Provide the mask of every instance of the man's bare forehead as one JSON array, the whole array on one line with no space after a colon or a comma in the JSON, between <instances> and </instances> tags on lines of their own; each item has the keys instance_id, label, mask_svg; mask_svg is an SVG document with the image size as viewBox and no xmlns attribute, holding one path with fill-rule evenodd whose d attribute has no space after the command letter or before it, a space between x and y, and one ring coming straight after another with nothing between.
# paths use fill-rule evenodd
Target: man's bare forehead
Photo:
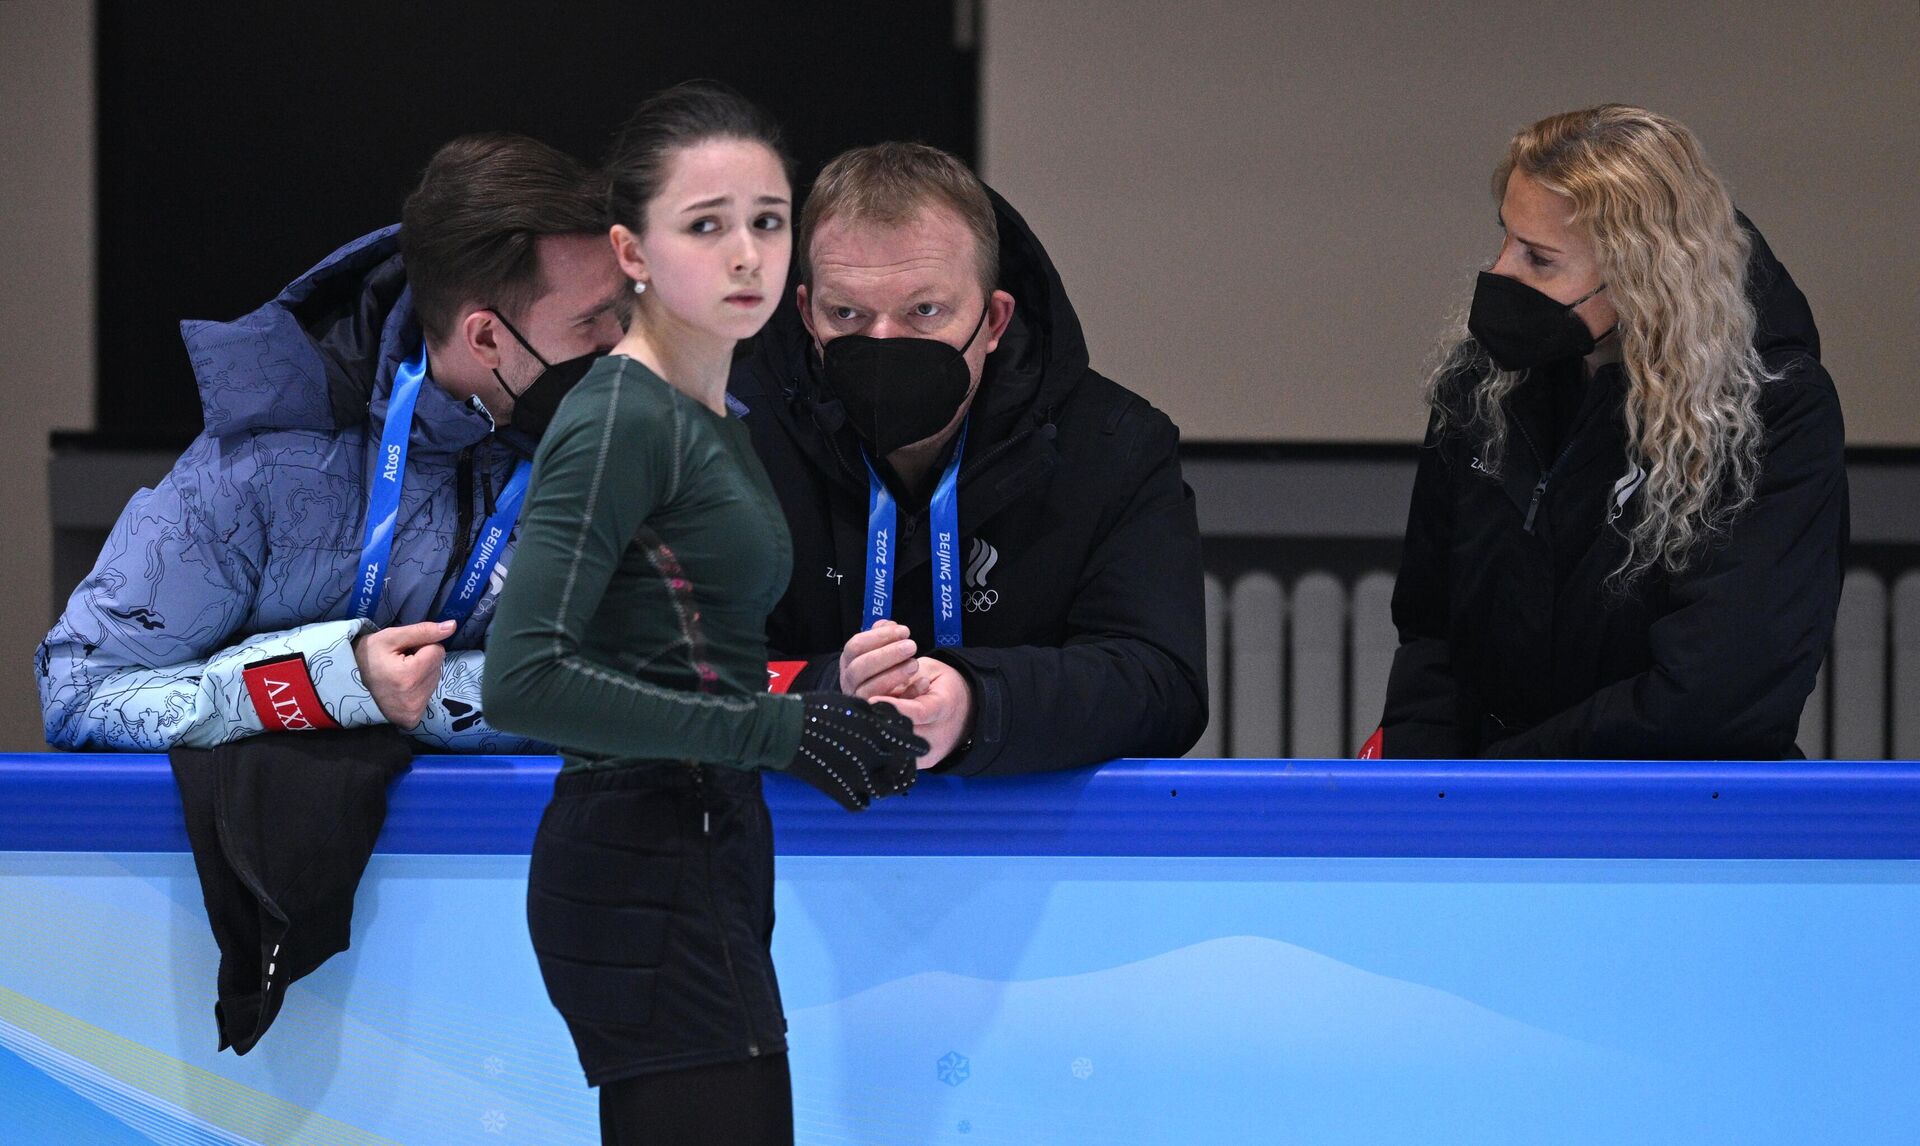
<instances>
[{"instance_id":1,"label":"man's bare forehead","mask_svg":"<svg viewBox=\"0 0 1920 1146\"><path fill-rule=\"evenodd\" d=\"M971 232L950 212L923 210L905 222L885 223L837 218L828 220L810 237L809 256L816 273L837 270L883 274L917 270L934 270L957 261L970 261L974 244Z\"/></svg>"}]
</instances>

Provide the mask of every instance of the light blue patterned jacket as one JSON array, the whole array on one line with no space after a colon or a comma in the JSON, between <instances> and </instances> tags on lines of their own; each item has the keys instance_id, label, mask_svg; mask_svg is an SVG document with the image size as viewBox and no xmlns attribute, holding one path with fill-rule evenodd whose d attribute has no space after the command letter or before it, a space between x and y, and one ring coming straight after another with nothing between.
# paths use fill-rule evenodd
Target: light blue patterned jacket
<instances>
[{"instance_id":1,"label":"light blue patterned jacket","mask_svg":"<svg viewBox=\"0 0 1920 1146\"><path fill-rule=\"evenodd\" d=\"M263 731L241 671L264 660L300 653L326 713L343 727L384 722L358 672L350 642L371 628L431 619L451 587L450 564L477 532L519 456L511 433L498 433L479 403L458 401L434 384L420 388L387 584L372 622L349 618L350 591L359 565L369 485L395 368L420 345L398 250L397 226L362 237L334 252L261 308L235 321L182 323L203 406L205 428L156 488L138 491L118 519L98 560L39 649L36 664L47 741L58 748L163 750L175 744L208 746ZM486 725L480 711L481 647L515 539L498 556L489 590L451 641L439 685L413 737L431 750L472 752L544 750ZM462 460L469 471L468 511L460 513Z\"/></svg>"}]
</instances>

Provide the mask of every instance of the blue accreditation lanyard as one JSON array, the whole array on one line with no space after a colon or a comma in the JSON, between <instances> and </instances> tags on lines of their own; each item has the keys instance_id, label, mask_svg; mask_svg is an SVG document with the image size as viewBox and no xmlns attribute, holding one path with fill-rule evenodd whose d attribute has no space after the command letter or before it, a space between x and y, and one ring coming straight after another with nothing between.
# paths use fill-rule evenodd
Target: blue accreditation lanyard
<instances>
[{"instance_id":1,"label":"blue accreditation lanyard","mask_svg":"<svg viewBox=\"0 0 1920 1146\"><path fill-rule=\"evenodd\" d=\"M958 544L957 482L966 439L966 427L963 423L951 458L929 503L929 529L932 547L933 604L936 647L956 647L962 644L960 565L957 558ZM897 550L897 505L863 449L870 480L866 597L862 631L892 616Z\"/></svg>"},{"instance_id":2,"label":"blue accreditation lanyard","mask_svg":"<svg viewBox=\"0 0 1920 1146\"><path fill-rule=\"evenodd\" d=\"M372 481L358 577L351 600L351 615L357 618L371 617L383 593L397 519L414 409L427 372L427 353L424 342L416 355L398 367L381 436L378 468ZM468 561L435 620L464 622L488 587L495 558L513 528L530 481L531 463L523 459L516 467L486 523Z\"/></svg>"},{"instance_id":3,"label":"blue accreditation lanyard","mask_svg":"<svg viewBox=\"0 0 1920 1146\"><path fill-rule=\"evenodd\" d=\"M463 570L436 619L464 623L488 588L495 559L514 527L530 481L532 462L522 459L517 465L496 502L495 512L490 516Z\"/></svg>"}]
</instances>

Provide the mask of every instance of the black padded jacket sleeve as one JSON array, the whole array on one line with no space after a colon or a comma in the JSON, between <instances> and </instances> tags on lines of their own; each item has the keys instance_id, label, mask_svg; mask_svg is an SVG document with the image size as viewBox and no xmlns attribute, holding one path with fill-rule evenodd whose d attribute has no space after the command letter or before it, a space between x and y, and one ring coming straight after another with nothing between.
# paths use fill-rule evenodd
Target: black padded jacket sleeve
<instances>
[{"instance_id":1,"label":"black padded jacket sleeve","mask_svg":"<svg viewBox=\"0 0 1920 1146\"><path fill-rule=\"evenodd\" d=\"M1476 747L1460 720L1460 690L1453 670L1448 631L1450 615L1449 566L1455 514L1451 472L1440 431L1431 421L1418 463L1397 579L1392 599L1392 615L1400 638L1391 669L1383 718L1382 755L1389 757L1458 758L1473 755Z\"/></svg>"}]
</instances>

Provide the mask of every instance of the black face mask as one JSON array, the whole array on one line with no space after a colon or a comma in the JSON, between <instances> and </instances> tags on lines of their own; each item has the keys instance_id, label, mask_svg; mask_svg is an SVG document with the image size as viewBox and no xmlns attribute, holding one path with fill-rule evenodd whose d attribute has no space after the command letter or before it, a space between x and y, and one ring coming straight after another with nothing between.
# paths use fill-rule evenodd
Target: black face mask
<instances>
[{"instance_id":1,"label":"black face mask","mask_svg":"<svg viewBox=\"0 0 1920 1146\"><path fill-rule=\"evenodd\" d=\"M1596 345L1595 337L1572 311L1605 288L1604 283L1571 303L1563 303L1510 277L1483 272L1479 273L1468 322L1469 332L1497 366L1504 370L1517 371L1590 354Z\"/></svg>"},{"instance_id":2,"label":"black face mask","mask_svg":"<svg viewBox=\"0 0 1920 1146\"><path fill-rule=\"evenodd\" d=\"M823 344L822 365L826 384L841 401L856 432L880 456L931 437L950 423L971 390L971 377L964 356L984 324L985 307L971 335L959 349L937 339L911 337L877 338L861 335L843 335Z\"/></svg>"},{"instance_id":3,"label":"black face mask","mask_svg":"<svg viewBox=\"0 0 1920 1146\"><path fill-rule=\"evenodd\" d=\"M603 354L597 351L557 363L549 363L497 309L495 314L509 333L545 368L534 380L517 393L507 384L497 368L492 371L501 387L514 401L510 428L536 440L543 436L560 403Z\"/></svg>"}]
</instances>

